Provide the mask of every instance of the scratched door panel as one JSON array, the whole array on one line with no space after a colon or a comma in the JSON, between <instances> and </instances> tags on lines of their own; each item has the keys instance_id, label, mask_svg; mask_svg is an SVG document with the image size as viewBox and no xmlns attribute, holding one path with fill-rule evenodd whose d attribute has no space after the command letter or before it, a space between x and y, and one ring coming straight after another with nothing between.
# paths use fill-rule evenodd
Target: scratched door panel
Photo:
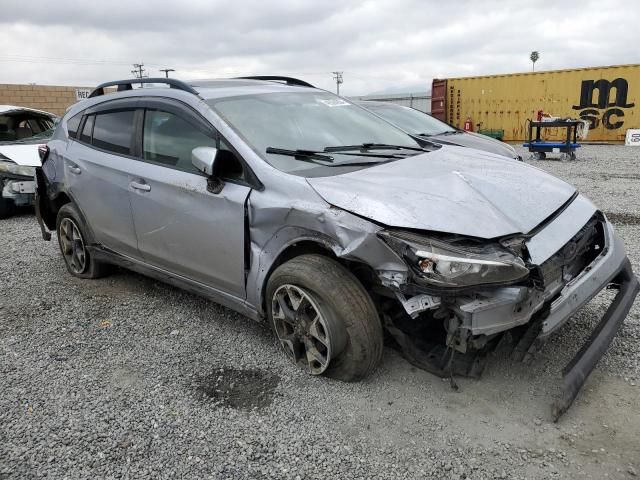
<instances>
[{"instance_id":1,"label":"scratched door panel","mask_svg":"<svg viewBox=\"0 0 640 480\"><path fill-rule=\"evenodd\" d=\"M130 181L148 185L149 191L130 188L131 202L139 249L147 262L238 296L244 296L244 204L251 188L245 186L227 183L219 194L213 194L207 191L207 180L204 176L139 161L136 169L131 170Z\"/></svg>"}]
</instances>

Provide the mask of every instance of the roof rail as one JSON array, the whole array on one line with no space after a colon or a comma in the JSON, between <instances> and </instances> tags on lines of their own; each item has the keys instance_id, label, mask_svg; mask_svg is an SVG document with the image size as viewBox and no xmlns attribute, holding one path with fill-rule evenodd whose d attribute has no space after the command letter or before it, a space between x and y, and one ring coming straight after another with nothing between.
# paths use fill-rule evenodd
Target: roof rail
<instances>
[{"instance_id":1,"label":"roof rail","mask_svg":"<svg viewBox=\"0 0 640 480\"><path fill-rule=\"evenodd\" d=\"M182 81L175 79L158 77L160 78L148 78L124 80L113 81L100 84L93 90L89 96L90 98L104 95L104 87L117 86L117 91L125 91L133 89L133 84L149 84L153 83L166 84L173 88L185 91L198 96L198 92L191 86Z\"/></svg>"},{"instance_id":2,"label":"roof rail","mask_svg":"<svg viewBox=\"0 0 640 480\"><path fill-rule=\"evenodd\" d=\"M249 76L237 77L235 78L242 79L256 80L275 81L284 82L288 85L315 88L314 86L305 81L291 77L283 76L271 76L267 75L265 76Z\"/></svg>"}]
</instances>

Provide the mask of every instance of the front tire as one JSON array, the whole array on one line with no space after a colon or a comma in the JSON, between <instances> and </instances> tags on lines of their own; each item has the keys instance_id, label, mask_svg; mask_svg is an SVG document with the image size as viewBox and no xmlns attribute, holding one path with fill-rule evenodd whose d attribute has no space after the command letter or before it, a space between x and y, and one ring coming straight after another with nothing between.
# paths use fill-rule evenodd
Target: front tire
<instances>
[{"instance_id":1,"label":"front tire","mask_svg":"<svg viewBox=\"0 0 640 480\"><path fill-rule=\"evenodd\" d=\"M67 203L61 207L57 215L56 228L56 232L61 252L67 269L71 275L85 279L93 279L101 277L107 273L108 267L106 264L95 260L87 248L88 242L88 238L87 229L76 207L71 203Z\"/></svg>"},{"instance_id":2,"label":"front tire","mask_svg":"<svg viewBox=\"0 0 640 480\"><path fill-rule=\"evenodd\" d=\"M344 381L357 381L371 374L376 368L381 360L383 348L383 332L377 311L369 295L356 277L338 262L324 255L301 255L278 267L269 278L266 294L269 320L284 351L292 361L312 375L324 375Z\"/></svg>"}]
</instances>

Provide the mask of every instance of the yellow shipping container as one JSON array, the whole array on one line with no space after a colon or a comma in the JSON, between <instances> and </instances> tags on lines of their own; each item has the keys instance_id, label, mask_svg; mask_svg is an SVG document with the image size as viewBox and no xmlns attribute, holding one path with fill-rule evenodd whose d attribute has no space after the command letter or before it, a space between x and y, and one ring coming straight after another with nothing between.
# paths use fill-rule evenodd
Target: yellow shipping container
<instances>
[{"instance_id":1,"label":"yellow shipping container","mask_svg":"<svg viewBox=\"0 0 640 480\"><path fill-rule=\"evenodd\" d=\"M611 66L575 69L434 80L432 91L432 115L460 128L469 117L473 121L474 130L504 130L504 141L521 141L527 138L527 120L536 119L539 109L555 117L583 118L591 123L587 141L624 142L626 130L630 128L640 128L640 64ZM544 136L549 139L559 139L563 135L551 128Z\"/></svg>"}]
</instances>

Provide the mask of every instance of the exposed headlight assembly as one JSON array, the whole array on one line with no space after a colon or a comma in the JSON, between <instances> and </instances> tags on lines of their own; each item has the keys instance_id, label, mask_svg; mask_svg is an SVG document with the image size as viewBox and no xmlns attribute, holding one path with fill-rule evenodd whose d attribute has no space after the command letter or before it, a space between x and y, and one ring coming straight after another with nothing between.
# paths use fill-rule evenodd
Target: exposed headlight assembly
<instances>
[{"instance_id":1,"label":"exposed headlight assembly","mask_svg":"<svg viewBox=\"0 0 640 480\"><path fill-rule=\"evenodd\" d=\"M493 244L482 246L458 246L439 239L434 239L406 232L392 232L386 231L380 234L389 245L401 255L416 274L423 280L435 287L448 288L463 288L495 284L504 284L513 283L528 277L529 271L523 260L498 244Z\"/></svg>"},{"instance_id":2,"label":"exposed headlight assembly","mask_svg":"<svg viewBox=\"0 0 640 480\"><path fill-rule=\"evenodd\" d=\"M18 165L15 163L7 159L0 159L0 174L5 173L13 174L20 176L33 177L35 174L35 167Z\"/></svg>"}]
</instances>

